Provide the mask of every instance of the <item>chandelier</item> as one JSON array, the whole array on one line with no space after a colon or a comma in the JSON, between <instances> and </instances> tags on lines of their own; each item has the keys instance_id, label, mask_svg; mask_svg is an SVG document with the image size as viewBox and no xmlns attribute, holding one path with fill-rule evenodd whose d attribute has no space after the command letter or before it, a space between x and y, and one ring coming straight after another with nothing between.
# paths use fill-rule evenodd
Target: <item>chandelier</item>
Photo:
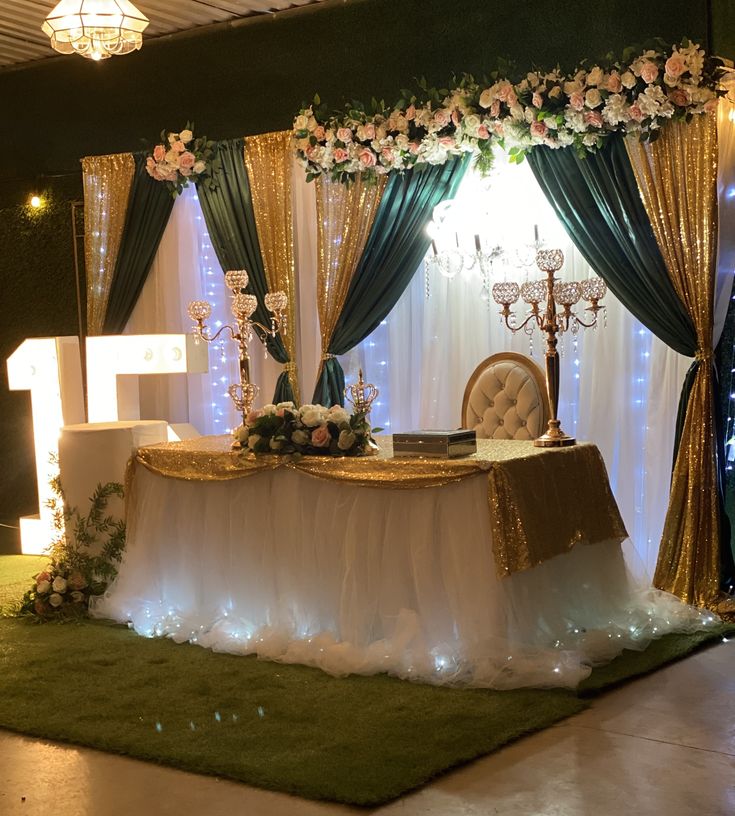
<instances>
[{"instance_id":1,"label":"chandelier","mask_svg":"<svg viewBox=\"0 0 735 816\"><path fill-rule=\"evenodd\" d=\"M61 0L49 14L42 27L42 31L50 38L52 48L63 54L76 53L84 57L97 61L139 49L142 45L142 33L149 24L149 19L128 0Z\"/></svg>"}]
</instances>

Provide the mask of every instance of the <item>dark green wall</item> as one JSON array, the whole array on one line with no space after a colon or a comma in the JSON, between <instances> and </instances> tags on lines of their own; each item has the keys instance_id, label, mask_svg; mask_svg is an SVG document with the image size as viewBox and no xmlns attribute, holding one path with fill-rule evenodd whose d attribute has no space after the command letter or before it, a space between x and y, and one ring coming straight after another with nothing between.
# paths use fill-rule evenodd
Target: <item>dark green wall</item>
<instances>
[{"instance_id":1,"label":"dark green wall","mask_svg":"<svg viewBox=\"0 0 735 816\"><path fill-rule=\"evenodd\" d=\"M716 2L718 16L710 21L708 0L677 0L644 4L637 0L607 0L597 8L587 0L346 0L329 0L318 5L146 43L141 52L97 64L75 57L54 58L19 70L0 72L0 98L3 102L3 125L0 129L0 283L2 315L0 326L0 435L4 467L0 469L0 523L32 510L35 500L28 395L7 392L4 358L26 337L77 332L69 201L82 196L78 162L82 156L141 149L153 143L162 129L180 129L191 118L199 131L216 139L287 128L298 106L318 91L323 100L337 107L344 98L384 97L389 102L416 77L424 74L431 83L445 84L453 72L482 74L492 69L498 57L515 60L519 67L569 65L584 57L597 57L654 36L676 41L685 35L704 41L711 23L729 27L727 36L713 38L729 48L732 38L732 3ZM31 218L23 206L29 195L43 186L51 193L50 207ZM71 177L48 180L47 174L71 173Z\"/></svg>"}]
</instances>

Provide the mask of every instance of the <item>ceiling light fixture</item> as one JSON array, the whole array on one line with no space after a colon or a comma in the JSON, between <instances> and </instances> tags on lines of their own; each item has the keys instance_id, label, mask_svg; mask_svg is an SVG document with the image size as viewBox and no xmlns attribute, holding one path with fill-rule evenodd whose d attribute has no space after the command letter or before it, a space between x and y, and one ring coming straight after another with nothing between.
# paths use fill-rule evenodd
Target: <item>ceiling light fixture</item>
<instances>
[{"instance_id":1,"label":"ceiling light fixture","mask_svg":"<svg viewBox=\"0 0 735 816\"><path fill-rule=\"evenodd\" d=\"M49 14L42 27L42 31L50 38L52 48L63 54L77 53L84 57L97 61L139 49L142 45L142 33L149 24L149 19L128 0L61 0Z\"/></svg>"}]
</instances>

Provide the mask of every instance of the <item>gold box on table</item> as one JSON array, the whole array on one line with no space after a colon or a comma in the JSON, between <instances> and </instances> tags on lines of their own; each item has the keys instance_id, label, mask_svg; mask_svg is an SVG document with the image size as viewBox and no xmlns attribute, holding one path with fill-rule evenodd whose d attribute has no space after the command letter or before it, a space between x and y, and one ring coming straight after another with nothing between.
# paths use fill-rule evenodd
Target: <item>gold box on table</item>
<instances>
[{"instance_id":1,"label":"gold box on table","mask_svg":"<svg viewBox=\"0 0 735 816\"><path fill-rule=\"evenodd\" d=\"M406 433L397 433L393 435L393 450L395 456L406 457L416 457L451 458L465 456L475 453L477 449L475 430L460 429L458 430L424 430Z\"/></svg>"}]
</instances>

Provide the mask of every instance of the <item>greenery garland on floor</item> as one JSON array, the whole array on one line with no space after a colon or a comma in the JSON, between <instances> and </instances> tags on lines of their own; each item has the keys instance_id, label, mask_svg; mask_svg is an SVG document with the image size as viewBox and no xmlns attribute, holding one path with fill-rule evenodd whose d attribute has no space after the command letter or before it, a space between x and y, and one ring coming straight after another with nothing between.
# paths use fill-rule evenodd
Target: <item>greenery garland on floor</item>
<instances>
[{"instance_id":1,"label":"greenery garland on floor","mask_svg":"<svg viewBox=\"0 0 735 816\"><path fill-rule=\"evenodd\" d=\"M495 144L507 149L511 161L520 162L529 150L541 144L551 148L572 147L581 155L598 150L612 133L636 134L643 140L654 141L668 121L689 121L693 116L712 111L725 91L721 84L728 72L722 59L707 54L700 46L686 39L674 46L657 39L641 47L629 47L618 60L611 55L597 64L583 63L566 75L558 67L548 71L532 69L519 77L506 65L482 82L467 74L442 89L431 88L420 79L418 94L406 89L395 106L373 99L369 105L359 101L350 102L343 111L330 114L318 95L295 116L293 131L296 154L310 181L322 175L347 183L358 176L368 180L391 171L444 163L452 156L471 151L477 155L480 169L489 169Z\"/></svg>"},{"instance_id":2,"label":"greenery garland on floor","mask_svg":"<svg viewBox=\"0 0 735 816\"><path fill-rule=\"evenodd\" d=\"M49 564L34 577L33 583L20 600L10 611L15 614L36 616L40 620L79 617L87 614L90 599L102 594L116 575L125 545L125 522L104 513L111 497L123 498L123 486L118 483L98 484L90 501L90 509L87 515L81 515L78 509L66 506L60 480L57 474L51 481L53 496L48 503L53 515L55 535L48 552Z\"/></svg>"}]
</instances>

